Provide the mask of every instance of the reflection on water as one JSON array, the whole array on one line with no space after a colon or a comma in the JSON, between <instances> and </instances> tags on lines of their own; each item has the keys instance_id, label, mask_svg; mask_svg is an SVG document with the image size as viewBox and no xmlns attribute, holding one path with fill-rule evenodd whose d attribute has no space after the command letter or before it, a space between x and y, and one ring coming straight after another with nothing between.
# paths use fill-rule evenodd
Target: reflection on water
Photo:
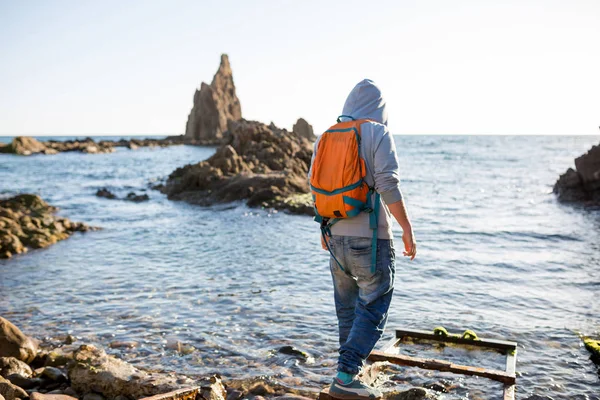
<instances>
[{"instance_id":1,"label":"reflection on water","mask_svg":"<svg viewBox=\"0 0 600 400\"><path fill-rule=\"evenodd\" d=\"M102 231L77 235L50 248L0 262L0 312L29 333L43 337L69 334L106 346L115 341L137 341L137 348L117 347L109 351L138 365L197 374L218 372L228 377L269 376L289 386L316 389L329 383L336 361L336 323L326 253L320 250L316 225L310 218L250 209L244 206L203 208L166 200L161 194L148 190L151 201L140 204L107 200L93 195L100 186L120 191L143 191L151 179L162 177L179 166L206 158L215 151L211 148L175 147L163 149L118 150L113 154L100 155L64 154L26 158L0 156L0 193L37 192L72 219L103 227ZM598 399L600 384L597 370L577 337L577 332L599 335L600 243L600 213L557 204L550 192L556 177L599 138L513 137L396 137L401 166L402 186L413 219L421 253L415 261L398 260L396 290L385 340L391 338L394 326L429 330L441 324L455 333L470 327L481 336L505 338L518 342L518 399L535 394L561 399ZM444 398L499 398L498 384L486 380L392 366L383 376L400 385L443 382L454 389ZM496 359L476 358L471 350L448 349L416 349L414 354L447 357L464 364L496 365ZM310 360L276 351L289 344L309 354ZM176 351L183 346L197 349L186 355ZM394 232L398 238L402 231L396 224Z\"/></svg>"}]
</instances>

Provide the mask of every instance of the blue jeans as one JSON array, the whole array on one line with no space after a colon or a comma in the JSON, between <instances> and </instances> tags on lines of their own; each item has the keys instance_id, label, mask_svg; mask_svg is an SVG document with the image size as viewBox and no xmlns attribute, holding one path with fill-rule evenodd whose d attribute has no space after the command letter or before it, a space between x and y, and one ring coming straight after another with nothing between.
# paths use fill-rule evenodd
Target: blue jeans
<instances>
[{"instance_id":1,"label":"blue jeans","mask_svg":"<svg viewBox=\"0 0 600 400\"><path fill-rule=\"evenodd\" d=\"M379 239L377 243L377 261L375 271L371 271L372 243L372 238L344 236L331 236L330 241L330 247L332 252L343 267L343 271L334 259L330 256L330 267L333 279L335 303L339 330L339 348L338 371L354 374L358 373L361 366L375 346L383 333L387 319L389 306L392 298L395 272L395 253L392 240Z\"/></svg>"}]
</instances>

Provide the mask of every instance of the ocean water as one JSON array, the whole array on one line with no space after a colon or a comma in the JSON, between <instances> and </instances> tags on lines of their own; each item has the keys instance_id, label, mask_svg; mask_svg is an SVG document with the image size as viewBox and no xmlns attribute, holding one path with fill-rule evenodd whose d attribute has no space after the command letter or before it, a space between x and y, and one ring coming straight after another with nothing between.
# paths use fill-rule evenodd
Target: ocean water
<instances>
[{"instance_id":1,"label":"ocean water","mask_svg":"<svg viewBox=\"0 0 600 400\"><path fill-rule=\"evenodd\" d=\"M88 155L73 153L33 157L0 156L0 195L33 191L61 209L60 214L104 229L76 235L49 248L0 261L0 314L20 326L26 333L43 338L73 333L82 342L94 342L107 347L114 341L137 341L137 348L108 350L136 365L191 374L219 373L228 378L267 377L288 386L317 391L329 383L335 369L337 332L327 254L320 249L317 225L308 217L248 208L240 204L205 208L167 200L162 194L148 189L149 184L169 174L174 168L210 157L215 148L176 146L162 149L117 150L114 154ZM600 141L600 137L490 136L396 136L403 190L416 234L419 252L415 261L397 258L396 286L385 339L391 338L395 327L431 330L440 324L457 333L469 327L481 336L518 341L517 399L524 399L535 394L560 399L600 399L600 375L578 337L578 333L600 336L600 211L558 204L551 192L555 180L573 163L573 159ZM488 380L409 368L389 368L383 373L386 388L441 382L454 387L443 399L501 399L502 385ZM503 357L464 349L406 345L402 352L448 359L460 363L503 369ZM95 191L106 186L122 196L131 191L149 193L150 201L141 204L97 198ZM287 344L311 355L307 361L276 351ZM189 355L176 352L176 342L196 348ZM400 227L395 225L397 254L401 254Z\"/></svg>"}]
</instances>

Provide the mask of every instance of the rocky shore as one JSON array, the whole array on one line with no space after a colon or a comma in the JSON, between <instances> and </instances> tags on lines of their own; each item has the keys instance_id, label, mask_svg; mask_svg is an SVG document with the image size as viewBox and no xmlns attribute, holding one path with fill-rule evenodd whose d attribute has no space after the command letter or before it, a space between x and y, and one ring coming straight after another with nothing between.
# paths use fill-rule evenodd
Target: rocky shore
<instances>
[{"instance_id":1,"label":"rocky shore","mask_svg":"<svg viewBox=\"0 0 600 400\"><path fill-rule=\"evenodd\" d=\"M575 159L575 163L576 169L569 168L558 180L554 186L553 191L557 196L558 200L562 202L577 203L595 206L600 206L600 145L595 145L587 153Z\"/></svg>"},{"instance_id":2,"label":"rocky shore","mask_svg":"<svg viewBox=\"0 0 600 400\"><path fill-rule=\"evenodd\" d=\"M229 122L224 143L211 158L199 163L178 168L168 178L166 184L158 187L168 198L205 206L242 200L252 207L271 207L296 213L309 215L313 212L307 177L312 153L312 144L308 139L297 134L277 127L273 124L269 125L254 121L242 120Z\"/></svg>"},{"instance_id":3,"label":"rocky shore","mask_svg":"<svg viewBox=\"0 0 600 400\"><path fill-rule=\"evenodd\" d=\"M101 346L87 343L78 343L76 338L70 335L60 339L46 338L42 341L29 337L7 319L0 317L0 400L30 399L35 400L129 400L147 398L177 400L239 400L243 399L258 400L272 399L285 400L308 400L317 398L318 392L288 388L267 378L224 380L218 375L199 377L168 372L146 371L108 354ZM417 400L438 399L435 389L414 388L404 391L387 391L384 399L391 400ZM368 374L378 374L383 365L374 365L373 369L366 370L363 379L371 379Z\"/></svg>"},{"instance_id":4,"label":"rocky shore","mask_svg":"<svg viewBox=\"0 0 600 400\"><path fill-rule=\"evenodd\" d=\"M45 248L59 241L67 238L76 232L85 232L96 229L81 223L71 221L66 218L54 216L57 208L48 204L37 195L29 194L22 194L0 201L0 259L9 258L16 254L23 253L31 249Z\"/></svg>"},{"instance_id":5,"label":"rocky shore","mask_svg":"<svg viewBox=\"0 0 600 400\"><path fill-rule=\"evenodd\" d=\"M101 140L97 142L92 139L59 141L51 140L42 142L32 137L15 137L10 144L0 144L0 153L20 155L29 156L27 155L42 154L48 155L57 154L63 152L79 152L89 154L101 154L114 152L117 147L125 147L133 150L143 147L164 147L176 145L215 145L221 142L215 139L207 139L199 140L188 138L184 138L184 136L173 136L162 139L123 139L116 141Z\"/></svg>"}]
</instances>

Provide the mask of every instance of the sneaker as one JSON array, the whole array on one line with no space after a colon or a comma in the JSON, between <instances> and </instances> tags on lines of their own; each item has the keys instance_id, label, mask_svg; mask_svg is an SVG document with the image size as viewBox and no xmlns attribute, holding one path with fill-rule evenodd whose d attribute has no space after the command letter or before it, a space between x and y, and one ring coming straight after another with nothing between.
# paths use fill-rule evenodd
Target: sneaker
<instances>
[{"instance_id":1,"label":"sneaker","mask_svg":"<svg viewBox=\"0 0 600 400\"><path fill-rule=\"evenodd\" d=\"M347 384L343 384L339 379L335 378L334 379L329 389L330 396L338 399L349 400L373 400L382 398L382 393L378 390L363 383L359 380L355 379L351 382Z\"/></svg>"}]
</instances>

